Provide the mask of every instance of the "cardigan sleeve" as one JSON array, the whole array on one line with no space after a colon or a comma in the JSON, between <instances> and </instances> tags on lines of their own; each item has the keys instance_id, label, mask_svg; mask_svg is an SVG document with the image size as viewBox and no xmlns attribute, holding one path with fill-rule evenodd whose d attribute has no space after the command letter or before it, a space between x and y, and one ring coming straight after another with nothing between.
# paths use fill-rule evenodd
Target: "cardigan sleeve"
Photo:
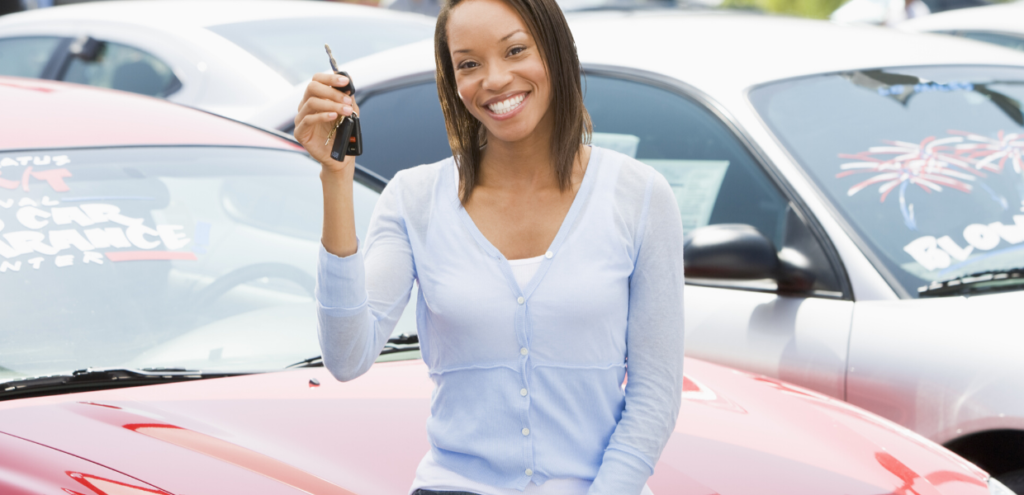
<instances>
[{"instance_id":1,"label":"cardigan sleeve","mask_svg":"<svg viewBox=\"0 0 1024 495\"><path fill-rule=\"evenodd\" d=\"M640 495L675 427L680 408L683 372L684 315L683 310L684 275L683 262L683 235L680 213L672 190L662 175L654 172L648 184L647 203L638 228L639 249L630 283L627 329L627 381L625 391L625 408L605 450L599 471L589 491L589 495Z\"/></svg>"},{"instance_id":2,"label":"cardigan sleeve","mask_svg":"<svg viewBox=\"0 0 1024 495\"><path fill-rule=\"evenodd\" d=\"M377 202L369 226L365 243L360 243L357 253L343 258L330 254L321 244L319 252L316 291L318 322L318 333L324 365L338 380L348 381L365 373L380 354L409 301L415 275L412 251L402 212L400 191L402 175L401 171L385 188Z\"/></svg>"}]
</instances>

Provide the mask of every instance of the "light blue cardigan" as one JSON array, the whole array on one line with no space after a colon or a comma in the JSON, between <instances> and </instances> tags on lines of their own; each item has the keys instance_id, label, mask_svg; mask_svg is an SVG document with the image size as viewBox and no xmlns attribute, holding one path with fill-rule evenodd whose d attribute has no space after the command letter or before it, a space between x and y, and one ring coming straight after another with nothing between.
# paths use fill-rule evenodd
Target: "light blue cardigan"
<instances>
[{"instance_id":1,"label":"light blue cardigan","mask_svg":"<svg viewBox=\"0 0 1024 495\"><path fill-rule=\"evenodd\" d=\"M340 380L350 380L366 372L382 350L409 299L414 280L418 282L417 323L423 359L436 386L427 428L435 459L449 469L485 484L522 490L531 480L538 484L555 477L593 480L589 494L628 495L641 493L675 425L681 401L683 350L683 235L677 202L667 181L652 168L622 154L594 147L582 184L567 215L534 278L521 291L504 256L480 232L459 202L453 159L400 171L382 192L360 252L342 259L320 249L317 291L320 342L326 367ZM628 357L629 380L623 390Z\"/></svg>"}]
</instances>

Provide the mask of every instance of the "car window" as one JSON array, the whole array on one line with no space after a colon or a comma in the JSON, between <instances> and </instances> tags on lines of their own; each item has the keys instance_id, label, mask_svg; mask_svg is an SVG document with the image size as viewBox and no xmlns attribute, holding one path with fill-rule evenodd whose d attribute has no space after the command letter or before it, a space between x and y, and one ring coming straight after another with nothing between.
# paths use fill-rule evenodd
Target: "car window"
<instances>
[{"instance_id":1,"label":"car window","mask_svg":"<svg viewBox=\"0 0 1024 495\"><path fill-rule=\"evenodd\" d=\"M594 144L622 152L650 165L665 175L676 194L683 220L684 233L707 225L725 223L742 223L751 225L781 246L787 201L728 128L715 116L701 106L674 93L642 83L606 77L588 76L585 81L585 102L594 124Z\"/></svg>"},{"instance_id":2,"label":"car window","mask_svg":"<svg viewBox=\"0 0 1024 495\"><path fill-rule=\"evenodd\" d=\"M60 373L90 367L178 367L208 370L261 371L277 369L320 354L313 291L323 214L318 164L302 153L263 149L203 147L149 147L0 153L0 359L0 379ZM363 239L379 194L369 183L356 182L354 192L357 233ZM406 317L405 328L415 324Z\"/></svg>"},{"instance_id":3,"label":"car window","mask_svg":"<svg viewBox=\"0 0 1024 495\"><path fill-rule=\"evenodd\" d=\"M17 38L0 38L0 75L38 78L42 76L45 68L63 39L56 37L21 37Z\"/></svg>"},{"instance_id":4,"label":"car window","mask_svg":"<svg viewBox=\"0 0 1024 495\"><path fill-rule=\"evenodd\" d=\"M180 87L180 83L169 66L151 54L123 44L104 42L94 60L84 60L78 57L73 58L60 78L64 81L125 91L152 96L163 97L172 93Z\"/></svg>"},{"instance_id":5,"label":"car window","mask_svg":"<svg viewBox=\"0 0 1024 495\"><path fill-rule=\"evenodd\" d=\"M1020 285L1017 272L1024 269L1024 118L1024 69L1005 67L948 66L899 68L833 73L776 82L755 88L749 97L762 118L874 254L881 270L892 275L894 284L912 297L942 294L950 288L1000 290Z\"/></svg>"},{"instance_id":6,"label":"car window","mask_svg":"<svg viewBox=\"0 0 1024 495\"><path fill-rule=\"evenodd\" d=\"M313 74L331 69L323 45L330 44L336 61L340 64L390 48L433 37L434 23L427 20L410 19L348 18L335 16L327 18L302 18L253 21L212 26L209 30L229 40L254 56L273 69L293 85L308 80Z\"/></svg>"},{"instance_id":7,"label":"car window","mask_svg":"<svg viewBox=\"0 0 1024 495\"><path fill-rule=\"evenodd\" d=\"M449 157L452 153L448 143L443 114L440 106L435 82L431 81L373 94L360 103L361 114L360 119L363 138L363 154L356 161L384 177L389 179L400 170L421 164L432 163Z\"/></svg>"}]
</instances>

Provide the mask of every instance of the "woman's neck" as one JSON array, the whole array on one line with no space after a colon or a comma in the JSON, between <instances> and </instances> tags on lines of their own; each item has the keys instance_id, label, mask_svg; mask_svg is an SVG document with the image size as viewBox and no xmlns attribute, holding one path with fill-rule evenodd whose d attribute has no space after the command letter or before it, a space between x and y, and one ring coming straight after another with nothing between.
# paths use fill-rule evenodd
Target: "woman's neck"
<instances>
[{"instance_id":1,"label":"woman's neck","mask_svg":"<svg viewBox=\"0 0 1024 495\"><path fill-rule=\"evenodd\" d=\"M489 134L480 165L477 185L491 188L521 190L519 191L553 188L558 188L558 184L551 147L552 128L549 114L538 125L530 135L516 142L500 141Z\"/></svg>"}]
</instances>

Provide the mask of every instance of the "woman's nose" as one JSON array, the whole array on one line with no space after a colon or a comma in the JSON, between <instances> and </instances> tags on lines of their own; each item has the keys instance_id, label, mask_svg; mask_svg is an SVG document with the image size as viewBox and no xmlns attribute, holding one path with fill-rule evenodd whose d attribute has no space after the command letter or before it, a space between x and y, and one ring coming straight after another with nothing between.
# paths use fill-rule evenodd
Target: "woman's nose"
<instances>
[{"instance_id":1,"label":"woman's nose","mask_svg":"<svg viewBox=\"0 0 1024 495\"><path fill-rule=\"evenodd\" d=\"M510 70L504 64L500 63L494 64L488 64L488 66L483 84L484 89L495 91L499 91L511 83L514 77Z\"/></svg>"}]
</instances>

